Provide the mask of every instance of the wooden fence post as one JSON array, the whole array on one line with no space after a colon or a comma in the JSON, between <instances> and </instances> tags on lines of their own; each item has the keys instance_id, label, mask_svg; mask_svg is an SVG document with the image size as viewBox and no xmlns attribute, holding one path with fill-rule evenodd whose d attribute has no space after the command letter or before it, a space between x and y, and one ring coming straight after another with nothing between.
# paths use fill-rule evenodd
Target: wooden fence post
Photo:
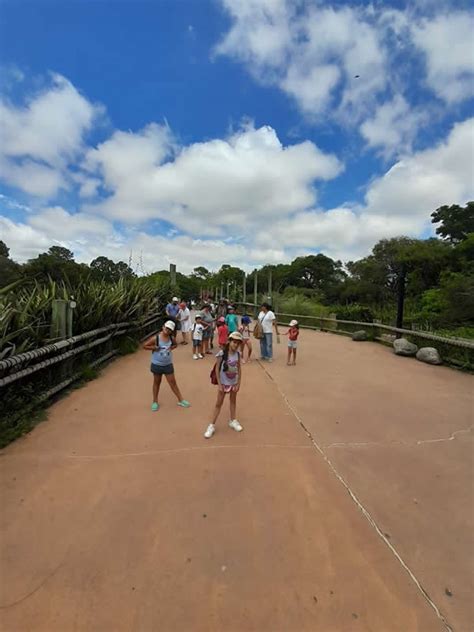
<instances>
[{"instance_id":1,"label":"wooden fence post","mask_svg":"<svg viewBox=\"0 0 474 632\"><path fill-rule=\"evenodd\" d=\"M68 301L60 299L56 299L52 301L52 311L51 322L50 337L53 339L65 339L67 331L67 311Z\"/></svg>"}]
</instances>

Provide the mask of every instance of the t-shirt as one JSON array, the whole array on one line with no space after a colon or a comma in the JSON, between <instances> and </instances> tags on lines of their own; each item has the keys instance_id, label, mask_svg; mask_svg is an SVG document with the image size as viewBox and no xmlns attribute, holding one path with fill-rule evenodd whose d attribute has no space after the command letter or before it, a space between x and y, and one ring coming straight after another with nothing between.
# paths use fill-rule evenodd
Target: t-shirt
<instances>
[{"instance_id":1,"label":"t-shirt","mask_svg":"<svg viewBox=\"0 0 474 632\"><path fill-rule=\"evenodd\" d=\"M227 343L229 333L227 325L223 324L218 326L218 344L223 345Z\"/></svg>"},{"instance_id":2,"label":"t-shirt","mask_svg":"<svg viewBox=\"0 0 474 632\"><path fill-rule=\"evenodd\" d=\"M288 331L289 340L292 341L296 341L298 338L299 333L299 329L296 327L290 327Z\"/></svg>"},{"instance_id":3,"label":"t-shirt","mask_svg":"<svg viewBox=\"0 0 474 632\"><path fill-rule=\"evenodd\" d=\"M204 326L200 323L196 323L194 324L193 333L193 339L196 340L201 340L202 342L203 336Z\"/></svg>"},{"instance_id":4,"label":"t-shirt","mask_svg":"<svg viewBox=\"0 0 474 632\"><path fill-rule=\"evenodd\" d=\"M173 363L172 352L170 348L173 343L170 337L168 340L161 339L161 335L156 336L156 344L159 348L158 350L152 352L152 363L158 366L167 366Z\"/></svg>"},{"instance_id":5,"label":"t-shirt","mask_svg":"<svg viewBox=\"0 0 474 632\"><path fill-rule=\"evenodd\" d=\"M239 379L239 367L238 367L240 355L238 351L234 353L229 353L227 361L227 371L224 370L224 364L221 360L224 353L222 350L215 356L219 358L220 374L220 383L225 386L234 386L238 383Z\"/></svg>"},{"instance_id":6,"label":"t-shirt","mask_svg":"<svg viewBox=\"0 0 474 632\"><path fill-rule=\"evenodd\" d=\"M262 326L263 333L272 333L272 328L273 322L277 316L270 310L266 312L261 311L258 316L258 318Z\"/></svg>"},{"instance_id":7,"label":"t-shirt","mask_svg":"<svg viewBox=\"0 0 474 632\"><path fill-rule=\"evenodd\" d=\"M226 325L228 326L229 334L234 332L237 331L238 327L238 318L236 314L232 313L231 313L226 316L225 321L226 319Z\"/></svg>"},{"instance_id":8,"label":"t-shirt","mask_svg":"<svg viewBox=\"0 0 474 632\"><path fill-rule=\"evenodd\" d=\"M179 304L177 304L169 303L166 307L166 313L170 316L174 318L176 318L177 315L180 309Z\"/></svg>"}]
</instances>

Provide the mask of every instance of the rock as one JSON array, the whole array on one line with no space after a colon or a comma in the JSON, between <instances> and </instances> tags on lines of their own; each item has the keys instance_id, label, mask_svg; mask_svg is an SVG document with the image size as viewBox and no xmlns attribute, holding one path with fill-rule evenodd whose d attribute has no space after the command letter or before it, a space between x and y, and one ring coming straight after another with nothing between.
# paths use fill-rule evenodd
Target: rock
<instances>
[{"instance_id":1,"label":"rock","mask_svg":"<svg viewBox=\"0 0 474 632\"><path fill-rule=\"evenodd\" d=\"M418 350L418 347L404 338L401 338L394 341L393 344L394 351L396 355L405 356L415 356Z\"/></svg>"},{"instance_id":2,"label":"rock","mask_svg":"<svg viewBox=\"0 0 474 632\"><path fill-rule=\"evenodd\" d=\"M358 330L352 334L352 340L357 341L366 341L368 338L367 332L364 330Z\"/></svg>"},{"instance_id":3,"label":"rock","mask_svg":"<svg viewBox=\"0 0 474 632\"><path fill-rule=\"evenodd\" d=\"M441 358L436 348L429 347L425 347L418 350L416 354L416 358L421 361L424 362L435 365L440 365L442 362Z\"/></svg>"}]
</instances>

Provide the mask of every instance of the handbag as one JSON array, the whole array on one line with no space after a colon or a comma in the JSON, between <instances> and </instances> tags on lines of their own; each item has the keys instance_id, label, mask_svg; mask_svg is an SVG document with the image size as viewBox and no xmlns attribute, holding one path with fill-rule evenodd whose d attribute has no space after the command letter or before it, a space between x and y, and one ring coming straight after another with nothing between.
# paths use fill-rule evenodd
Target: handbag
<instances>
[{"instance_id":1,"label":"handbag","mask_svg":"<svg viewBox=\"0 0 474 632\"><path fill-rule=\"evenodd\" d=\"M253 334L254 338L259 339L263 339L264 337L263 327L262 323L266 316L266 313L265 316L260 320L259 318L256 322L254 326Z\"/></svg>"}]
</instances>

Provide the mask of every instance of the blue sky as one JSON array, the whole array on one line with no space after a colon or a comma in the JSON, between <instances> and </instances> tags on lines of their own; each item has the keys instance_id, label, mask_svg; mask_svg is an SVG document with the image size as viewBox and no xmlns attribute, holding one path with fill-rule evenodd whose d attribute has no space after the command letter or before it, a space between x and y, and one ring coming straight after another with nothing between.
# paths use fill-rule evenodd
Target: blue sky
<instances>
[{"instance_id":1,"label":"blue sky","mask_svg":"<svg viewBox=\"0 0 474 632\"><path fill-rule=\"evenodd\" d=\"M273 0L64 0L0 1L1 72L0 149L0 237L10 246L12 256L21 262L57 243L71 248L80 262L104 254L115 260L141 259L147 272L175 263L186 273L199 264L214 269L227 262L249 268L317 251L346 261L367 254L378 239L404 234L419 236L430 234L429 213L440 205L472 200L473 14L467 2L358 3Z\"/></svg>"}]
</instances>

